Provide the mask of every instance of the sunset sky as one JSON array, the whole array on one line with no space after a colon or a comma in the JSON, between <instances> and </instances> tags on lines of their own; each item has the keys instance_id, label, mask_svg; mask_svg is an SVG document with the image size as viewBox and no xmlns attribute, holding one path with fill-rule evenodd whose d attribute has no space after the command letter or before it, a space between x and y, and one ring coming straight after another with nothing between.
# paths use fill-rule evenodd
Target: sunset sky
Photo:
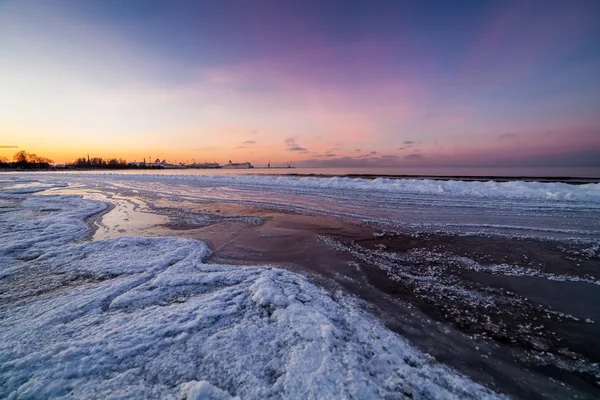
<instances>
[{"instance_id":1,"label":"sunset sky","mask_svg":"<svg viewBox=\"0 0 600 400\"><path fill-rule=\"evenodd\" d=\"M600 2L596 0L542 1L278 1L248 0L242 1L0 0L0 156L9 157L17 150L27 150L63 163L84 155L125 158L131 161L151 157L176 161L213 161L287 162L309 166L505 166L600 166Z\"/></svg>"}]
</instances>

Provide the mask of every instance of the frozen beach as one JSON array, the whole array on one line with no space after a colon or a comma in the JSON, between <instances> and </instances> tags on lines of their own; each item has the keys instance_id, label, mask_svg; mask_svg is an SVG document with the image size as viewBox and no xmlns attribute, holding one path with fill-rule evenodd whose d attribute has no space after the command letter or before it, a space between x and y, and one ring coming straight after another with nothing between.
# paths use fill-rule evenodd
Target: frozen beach
<instances>
[{"instance_id":1,"label":"frozen beach","mask_svg":"<svg viewBox=\"0 0 600 400\"><path fill-rule=\"evenodd\" d=\"M395 398L596 398L600 393L600 313L595 305L600 301L600 185L532 182L481 182L303 177L84 173L80 174L7 174L0 176L0 398Z\"/></svg>"}]
</instances>

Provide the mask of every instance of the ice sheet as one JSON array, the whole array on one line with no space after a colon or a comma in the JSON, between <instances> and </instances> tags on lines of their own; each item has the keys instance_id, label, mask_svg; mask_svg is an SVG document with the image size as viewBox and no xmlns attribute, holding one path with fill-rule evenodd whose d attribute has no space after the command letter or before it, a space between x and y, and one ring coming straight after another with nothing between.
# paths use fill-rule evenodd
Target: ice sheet
<instances>
[{"instance_id":1,"label":"ice sheet","mask_svg":"<svg viewBox=\"0 0 600 400\"><path fill-rule=\"evenodd\" d=\"M0 378L0 398L226 398L383 398L493 398L497 395L449 369L419 351L368 314L357 301L342 294L327 292L300 275L273 267L255 266L241 267L203 263L210 250L201 242L187 239L126 237L90 242L79 240L88 233L84 219L104 209L105 204L70 195L31 195L4 186L0 225Z\"/></svg>"},{"instance_id":2,"label":"ice sheet","mask_svg":"<svg viewBox=\"0 0 600 400\"><path fill-rule=\"evenodd\" d=\"M396 228L449 232L455 234L482 235L500 235L514 237L536 237L560 239L600 239L600 184L575 185L560 183L522 182L475 182L402 179L369 179L253 176L217 176L138 174L93 174L42 175L41 179L65 182L94 190L111 191L117 194L198 202L232 202L304 214L317 214L361 220L365 222Z\"/></svg>"},{"instance_id":3,"label":"ice sheet","mask_svg":"<svg viewBox=\"0 0 600 400\"><path fill-rule=\"evenodd\" d=\"M403 194L423 194L451 196L465 196L479 198L521 199L528 200L538 199L559 201L563 200L600 202L600 184L590 184L574 185L563 183L515 181L503 182L489 181L485 182L475 181L443 181L423 179L394 179L382 178L370 179L337 177L325 178L278 176L255 176L241 175L237 176L156 174L141 174L137 175L113 173L101 174L89 173L84 176L100 180L133 180L140 181L180 183L211 187L220 186L232 186L236 187L247 186L255 188L275 188L308 189L313 191L337 189L369 191L382 191Z\"/></svg>"}]
</instances>

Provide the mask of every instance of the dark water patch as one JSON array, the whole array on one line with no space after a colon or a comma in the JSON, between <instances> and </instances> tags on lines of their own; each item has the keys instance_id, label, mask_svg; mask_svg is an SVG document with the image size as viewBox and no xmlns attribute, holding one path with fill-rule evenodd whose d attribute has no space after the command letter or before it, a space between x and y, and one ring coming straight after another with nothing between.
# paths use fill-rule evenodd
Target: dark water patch
<instances>
[{"instance_id":1,"label":"dark water patch","mask_svg":"<svg viewBox=\"0 0 600 400\"><path fill-rule=\"evenodd\" d=\"M308 272L322 285L333 291L340 288L364 299L388 326L440 361L501 392L524 398L562 398L578 396L592 398L589 393L597 393L594 371L588 368L597 357L596 350L573 345L584 336L589 344L596 336L596 325L551 313L549 319L544 317L553 305L529 299L522 290L504 285L504 279L518 280L522 277L509 277L470 270L464 271L459 267L464 260L431 255L429 250L418 246L418 238L412 237L397 248L388 243L385 252L372 241L374 231L332 219L295 215L275 214L265 218L264 225L252 226L241 223L224 222L189 232L196 238L207 241L215 251L211 262L239 264L274 264L298 271ZM378 253L411 253L415 270L412 277L396 279L378 264L382 260L369 258ZM350 251L342 251L319 239L325 237L347 244L368 243L371 248L361 247L362 257ZM556 355L557 360L540 357L546 353ZM579 335L567 335L574 327L578 328ZM482 259L501 257L495 253L486 257L482 252ZM395 260L392 255L383 259L389 264ZM558 312L575 312L568 307ZM597 285L581 283L593 289Z\"/></svg>"},{"instance_id":2,"label":"dark water patch","mask_svg":"<svg viewBox=\"0 0 600 400\"><path fill-rule=\"evenodd\" d=\"M434 320L448 323L477 340L502 345L526 368L536 369L556 380L566 381L594 391L598 391L600 350L597 339L600 335L597 322L598 314L594 306L600 302L600 287L597 280L588 273L598 271L598 261L582 257L573 259L566 256L556 243L485 238L441 237L434 235L396 232L392 234L378 232L373 237L350 241L322 235L321 240L339 252L352 255L374 285L391 295L414 304ZM373 267L385 273L387 279L373 275ZM494 262L502 262L503 267L494 269ZM586 266L582 271L577 264L585 262ZM516 263L525 263L525 268Z\"/></svg>"}]
</instances>

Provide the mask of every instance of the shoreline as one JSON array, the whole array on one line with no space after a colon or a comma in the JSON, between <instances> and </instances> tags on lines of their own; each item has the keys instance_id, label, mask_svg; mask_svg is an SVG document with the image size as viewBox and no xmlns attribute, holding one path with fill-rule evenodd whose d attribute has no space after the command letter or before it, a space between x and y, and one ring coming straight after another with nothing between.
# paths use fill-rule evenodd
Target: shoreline
<instances>
[{"instance_id":1,"label":"shoreline","mask_svg":"<svg viewBox=\"0 0 600 400\"><path fill-rule=\"evenodd\" d=\"M490 314L507 329L497 331L482 321L469 320L470 313L487 315L490 311L465 303L448 304L443 298L436 297L435 287L427 289L395 280L393 275L377 266L378 261L368 260L383 250L388 254L405 255L420 249L451 250L458 257L468 257L481 262L509 263L527 260L558 245L541 240L510 240L502 238L462 238L431 234L416 238L409 232L385 232L373 225L361 225L345 219L297 214L223 201L200 204L162 200L153 205L153 199L146 199L147 212L168 217L170 222L144 229L143 236L166 236L196 239L208 244L213 251L206 263L242 265L272 265L302 273L330 291L342 290L365 301L370 312L378 316L388 328L406 338L420 349L447 365L494 390L520 397L542 396L550 398L561 398L595 392L593 378L555 368L545 364L536 364L535 358L546 352L560 356L562 347L575 346L584 357L593 360L600 359L600 351L589 338L600 335L598 324L590 323L584 331L586 339L569 331L581 331L581 324L568 318L555 317L544 319L546 334L540 336L517 328L542 317L548 307L559 305L545 293L558 285L542 278L518 277L452 270L445 271L460 288L503 288L520 300ZM574 293L592 297L591 305L598 300L594 291L585 294L588 283L573 283ZM558 310L563 315L580 312L579 301ZM472 252L483 246L497 249L478 255ZM359 254L342 248L359 244ZM554 269L553 273L570 273L566 266ZM535 285L518 285L522 280L535 279ZM554 381L562 378L570 384L565 388ZM559 250L553 249L550 257L561 257ZM338 245L332 245L322 238L332 239ZM535 304L547 304L538 311ZM520 251L527 251L525 258L520 257ZM536 347L541 339L543 348ZM485 259L491 254L497 259ZM411 262L419 264L418 258Z\"/></svg>"},{"instance_id":2,"label":"shoreline","mask_svg":"<svg viewBox=\"0 0 600 400\"><path fill-rule=\"evenodd\" d=\"M518 176L469 176L463 175L457 176L451 175L447 176L427 175L387 175L365 174L327 175L329 174L295 174L284 174L288 176L304 177L331 178L335 177L350 178L369 179L371 180L379 178L392 179L408 179L427 180L450 181L452 180L470 182L484 182L488 181L501 182L519 181L530 182L558 183L577 184L600 183L600 177L596 178L572 177L552 177Z\"/></svg>"},{"instance_id":3,"label":"shoreline","mask_svg":"<svg viewBox=\"0 0 600 400\"><path fill-rule=\"evenodd\" d=\"M441 175L419 174L406 174L342 173L338 174L332 173L299 173L295 172L285 173L267 173L268 169L282 170L297 169L297 167L287 168L280 168L276 167L268 168L255 167L250 169L225 169L225 171L249 171L244 173L228 173L220 174L216 173L202 174L203 171L220 171L220 169L209 169L187 168L174 169L150 167L148 168L117 168L111 169L101 168L79 169L40 169L22 170L16 169L0 170L0 173L60 173L73 174L91 172L121 173L126 172L132 174L137 173L141 174L166 172L166 175L178 175L177 171L198 171L198 174L180 174L184 175L213 176L264 176L279 177L343 178L373 180L378 178L396 180L424 180L447 181L480 182L509 182L513 181L551 183L561 183L577 185L600 183L600 177L566 176L492 175ZM253 172L257 169L261 172Z\"/></svg>"},{"instance_id":4,"label":"shoreline","mask_svg":"<svg viewBox=\"0 0 600 400\"><path fill-rule=\"evenodd\" d=\"M461 218L468 230L442 229L429 226L437 219L452 228L452 220L443 220L448 212L433 212L438 203L422 204L422 197L394 202L394 198L361 193L339 195L336 202L326 203L333 193L323 190L275 191L256 186L235 186L224 182L222 186L173 185L159 177L154 185L151 178L123 184L121 179L93 180L82 175L77 179L52 185L34 197L44 213L56 213L60 209L44 205L43 195L74 195L108 204L103 208L98 204L90 206L98 211L84 219L90 233L75 242L86 248L107 248L117 243L174 243L183 239L195 239L200 246L210 248L198 259L202 264L217 269L222 265L238 266L240 270L277 268L300 274L333 297L340 295L357 300L361 310L366 311L387 328L435 361L496 392L520 398L593 398L600 393L598 362L600 358L600 311L593 306L600 301L600 253L596 223L574 231L564 223L583 222L595 213L594 203L584 212L568 208L572 216L568 222L562 219L562 208L553 211L559 218L549 226L523 221L523 213L543 216L550 213L533 202L533 211L496 199L494 209L507 209L505 213L489 214L492 219L479 222L482 228L518 211L519 226L501 225L497 234L482 234ZM425 225L390 225L391 209L398 210L401 221L417 216ZM42 189L49 185L25 178L28 185ZM490 200L484 200L474 210L487 210ZM512 227L520 233L504 236L503 229ZM16 193L31 193L17 184L12 187ZM108 274L97 279L119 280L119 275ZM522 234L537 227L541 233L531 236ZM371 216L370 211L381 203L382 211ZM542 234L547 230L562 232L560 236ZM465 207L460 198L456 207L455 212ZM155 255L143 261L153 265ZM83 274L82 285L90 277ZM98 257L111 255L103 251ZM176 304L185 298L175 298Z\"/></svg>"}]
</instances>

